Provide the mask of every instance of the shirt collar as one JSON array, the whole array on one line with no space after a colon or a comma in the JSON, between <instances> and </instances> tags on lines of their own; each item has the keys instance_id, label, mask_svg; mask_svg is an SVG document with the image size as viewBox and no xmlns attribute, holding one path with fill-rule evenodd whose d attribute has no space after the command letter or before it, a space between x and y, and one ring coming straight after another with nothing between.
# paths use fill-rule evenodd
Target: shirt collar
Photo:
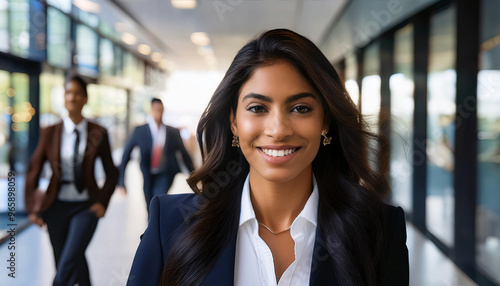
<instances>
[{"instance_id":1,"label":"shirt collar","mask_svg":"<svg viewBox=\"0 0 500 286\"><path fill-rule=\"evenodd\" d=\"M67 134L69 134L73 133L76 128L80 133L81 134L87 131L87 122L85 118L83 118L76 126L74 123L69 117L65 117L63 120L64 129Z\"/></svg>"},{"instance_id":2,"label":"shirt collar","mask_svg":"<svg viewBox=\"0 0 500 286\"><path fill-rule=\"evenodd\" d=\"M299 218L303 218L307 220L316 226L317 226L317 216L319 199L319 195L316 181L314 173L312 177L313 185L313 190L306 203L303 209L294 221L294 222ZM247 175L243 188L242 193L241 206L240 219L239 226L250 220L256 219L255 213L251 201L250 194L249 175Z\"/></svg>"}]
</instances>

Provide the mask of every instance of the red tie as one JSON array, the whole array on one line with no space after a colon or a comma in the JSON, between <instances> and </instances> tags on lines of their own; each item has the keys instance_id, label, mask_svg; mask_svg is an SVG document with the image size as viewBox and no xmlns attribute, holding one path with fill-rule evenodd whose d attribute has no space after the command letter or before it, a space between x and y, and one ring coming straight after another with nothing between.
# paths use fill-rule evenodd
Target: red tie
<instances>
[{"instance_id":1,"label":"red tie","mask_svg":"<svg viewBox=\"0 0 500 286\"><path fill-rule=\"evenodd\" d=\"M155 146L152 154L151 163L151 167L152 169L156 169L159 167L160 163L161 156L162 152L162 150L161 146L157 146L159 145Z\"/></svg>"}]
</instances>

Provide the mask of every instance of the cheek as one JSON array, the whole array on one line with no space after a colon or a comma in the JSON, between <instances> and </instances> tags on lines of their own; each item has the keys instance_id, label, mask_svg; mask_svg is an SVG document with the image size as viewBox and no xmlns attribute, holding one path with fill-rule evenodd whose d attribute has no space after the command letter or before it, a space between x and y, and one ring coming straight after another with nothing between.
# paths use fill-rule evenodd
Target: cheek
<instances>
[{"instance_id":1,"label":"cheek","mask_svg":"<svg viewBox=\"0 0 500 286\"><path fill-rule=\"evenodd\" d=\"M250 145L252 142L254 140L262 134L263 130L262 131L263 126L262 122L258 119L243 115L237 116L237 121L238 135L240 138L240 142L246 145Z\"/></svg>"}]
</instances>

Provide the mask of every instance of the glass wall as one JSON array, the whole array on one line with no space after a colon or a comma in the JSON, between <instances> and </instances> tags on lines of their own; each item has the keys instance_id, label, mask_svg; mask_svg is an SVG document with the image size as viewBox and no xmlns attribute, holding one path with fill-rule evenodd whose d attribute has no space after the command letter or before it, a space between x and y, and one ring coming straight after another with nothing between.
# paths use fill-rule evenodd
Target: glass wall
<instances>
[{"instance_id":1,"label":"glass wall","mask_svg":"<svg viewBox=\"0 0 500 286\"><path fill-rule=\"evenodd\" d=\"M71 64L71 56L70 33L70 21L69 17L56 9L48 6L47 13L47 53L48 61L51 65L62 68L69 68Z\"/></svg>"},{"instance_id":2,"label":"glass wall","mask_svg":"<svg viewBox=\"0 0 500 286\"><path fill-rule=\"evenodd\" d=\"M30 39L29 28L30 20L29 15L29 5L28 0L10 0L9 3L10 17L8 17L9 21L10 41L10 51L11 53L21 57L29 57Z\"/></svg>"},{"instance_id":3,"label":"glass wall","mask_svg":"<svg viewBox=\"0 0 500 286\"><path fill-rule=\"evenodd\" d=\"M40 76L40 127L46 127L58 123L67 112L64 106L64 75L62 71L55 71L51 72L43 72Z\"/></svg>"},{"instance_id":4,"label":"glass wall","mask_svg":"<svg viewBox=\"0 0 500 286\"><path fill-rule=\"evenodd\" d=\"M8 173L10 169L9 162L9 156L11 148L10 138L10 118L12 113L12 109L10 103L12 92L9 90L10 86L10 75L7 71L0 70L0 137L0 179L7 178Z\"/></svg>"},{"instance_id":5,"label":"glass wall","mask_svg":"<svg viewBox=\"0 0 500 286\"><path fill-rule=\"evenodd\" d=\"M370 127L373 132L378 133L379 116L381 105L381 84L380 71L379 42L374 42L365 50L364 57L364 71L362 80L361 103L361 110L365 120L369 123Z\"/></svg>"},{"instance_id":6,"label":"glass wall","mask_svg":"<svg viewBox=\"0 0 500 286\"><path fill-rule=\"evenodd\" d=\"M24 174L27 168L28 156L28 149L29 129L28 122L31 121L32 117L36 112L29 101L29 77L27 74L19 73L12 73L11 75L12 89L9 89L8 94L12 99L13 115L12 113L11 137L11 153L15 162L13 170L20 174Z\"/></svg>"},{"instance_id":7,"label":"glass wall","mask_svg":"<svg viewBox=\"0 0 500 286\"><path fill-rule=\"evenodd\" d=\"M456 46L456 24L455 20L456 12L454 6L431 16L430 27L428 81L427 118L427 199L426 222L428 230L449 247L454 246L454 190L453 183L454 161L455 118L456 108L456 73L455 68Z\"/></svg>"},{"instance_id":8,"label":"glass wall","mask_svg":"<svg viewBox=\"0 0 500 286\"><path fill-rule=\"evenodd\" d=\"M345 62L345 87L351 98L356 105L359 105L359 86L357 81L358 73L358 63L357 59L356 54L352 54L347 56Z\"/></svg>"},{"instance_id":9,"label":"glass wall","mask_svg":"<svg viewBox=\"0 0 500 286\"><path fill-rule=\"evenodd\" d=\"M94 77L98 75L98 37L97 33L87 26L80 24L76 25L76 61L78 68L78 72L84 75Z\"/></svg>"},{"instance_id":10,"label":"glass wall","mask_svg":"<svg viewBox=\"0 0 500 286\"><path fill-rule=\"evenodd\" d=\"M481 26L481 35L480 70L478 76L478 194L477 217L477 261L480 268L488 274L496 283L500 284L500 236L500 105L500 19L497 14L500 9L500 2L493 0L485 0L482 7Z\"/></svg>"},{"instance_id":11,"label":"glass wall","mask_svg":"<svg viewBox=\"0 0 500 286\"><path fill-rule=\"evenodd\" d=\"M4 52L8 52L9 48L9 41L8 20L8 1L6 0L0 0L0 51Z\"/></svg>"},{"instance_id":12,"label":"glass wall","mask_svg":"<svg viewBox=\"0 0 500 286\"><path fill-rule=\"evenodd\" d=\"M412 157L413 126L414 106L413 58L413 25L410 24L396 31L394 38L394 73L390 78L391 110L391 148L390 161L392 198L394 202L403 207L406 212L411 212L412 204L412 178L413 174Z\"/></svg>"}]
</instances>

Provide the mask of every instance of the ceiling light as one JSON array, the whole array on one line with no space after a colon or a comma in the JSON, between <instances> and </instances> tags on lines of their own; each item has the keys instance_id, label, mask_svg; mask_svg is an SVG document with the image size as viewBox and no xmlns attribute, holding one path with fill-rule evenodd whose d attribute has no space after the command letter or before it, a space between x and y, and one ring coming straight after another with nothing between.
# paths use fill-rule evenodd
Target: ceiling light
<instances>
[{"instance_id":1,"label":"ceiling light","mask_svg":"<svg viewBox=\"0 0 500 286\"><path fill-rule=\"evenodd\" d=\"M181 9L194 9L197 5L197 4L196 0L171 0L171 3L174 8Z\"/></svg>"},{"instance_id":2,"label":"ceiling light","mask_svg":"<svg viewBox=\"0 0 500 286\"><path fill-rule=\"evenodd\" d=\"M129 33L125 32L121 34L121 37L122 41L128 45L135 45L137 42L137 38L133 35Z\"/></svg>"},{"instance_id":3,"label":"ceiling light","mask_svg":"<svg viewBox=\"0 0 500 286\"><path fill-rule=\"evenodd\" d=\"M93 13L98 13L100 10L100 5L94 2L87 0L73 0L73 4L81 10L86 12Z\"/></svg>"},{"instance_id":4,"label":"ceiling light","mask_svg":"<svg viewBox=\"0 0 500 286\"><path fill-rule=\"evenodd\" d=\"M196 33L192 33L190 37L191 41L196 45L202 46L206 46L210 44L210 40L207 34L203 32L194 32Z\"/></svg>"},{"instance_id":5,"label":"ceiling light","mask_svg":"<svg viewBox=\"0 0 500 286\"><path fill-rule=\"evenodd\" d=\"M161 53L157 52L155 52L151 54L151 59L155 62L160 62L162 58L162 57Z\"/></svg>"},{"instance_id":6,"label":"ceiling light","mask_svg":"<svg viewBox=\"0 0 500 286\"><path fill-rule=\"evenodd\" d=\"M150 46L149 46L145 44L141 44L138 46L138 50L141 54L145 55L149 55L151 53L151 49Z\"/></svg>"}]
</instances>

